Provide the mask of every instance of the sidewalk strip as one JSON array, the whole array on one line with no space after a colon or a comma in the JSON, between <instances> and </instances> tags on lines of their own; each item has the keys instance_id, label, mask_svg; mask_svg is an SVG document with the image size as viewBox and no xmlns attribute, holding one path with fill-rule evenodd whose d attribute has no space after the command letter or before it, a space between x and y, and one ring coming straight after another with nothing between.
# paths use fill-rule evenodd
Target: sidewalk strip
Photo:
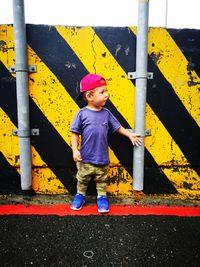
<instances>
[{"instance_id":1,"label":"sidewalk strip","mask_svg":"<svg viewBox=\"0 0 200 267\"><path fill-rule=\"evenodd\" d=\"M49 205L45 206L39 205L26 205L18 204L10 205L4 204L6 205L0 205L0 215L47 215L70 216L77 216L100 215L97 210L97 205L86 205L79 211L75 211L71 210L69 204ZM121 216L126 215L159 215L180 216L200 216L200 207L195 207L173 206L161 206L131 205L110 205L110 211L107 215Z\"/></svg>"}]
</instances>

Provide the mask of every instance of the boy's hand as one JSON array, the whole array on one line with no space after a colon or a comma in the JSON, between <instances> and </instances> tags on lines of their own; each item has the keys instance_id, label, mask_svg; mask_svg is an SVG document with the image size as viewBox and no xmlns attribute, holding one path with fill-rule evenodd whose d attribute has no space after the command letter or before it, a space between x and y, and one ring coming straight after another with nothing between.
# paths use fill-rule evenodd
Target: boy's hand
<instances>
[{"instance_id":1,"label":"boy's hand","mask_svg":"<svg viewBox=\"0 0 200 267\"><path fill-rule=\"evenodd\" d=\"M143 141L142 140L141 136L139 134L131 132L123 127L121 125L116 131L120 134L121 134L129 138L133 144L134 145L138 146L142 144Z\"/></svg>"},{"instance_id":2,"label":"boy's hand","mask_svg":"<svg viewBox=\"0 0 200 267\"><path fill-rule=\"evenodd\" d=\"M79 151L77 150L73 152L73 158L75 162L79 162L82 161L81 155Z\"/></svg>"},{"instance_id":3,"label":"boy's hand","mask_svg":"<svg viewBox=\"0 0 200 267\"><path fill-rule=\"evenodd\" d=\"M142 144L142 139L139 134L134 133L130 133L129 138L133 144L134 145L138 146Z\"/></svg>"}]
</instances>

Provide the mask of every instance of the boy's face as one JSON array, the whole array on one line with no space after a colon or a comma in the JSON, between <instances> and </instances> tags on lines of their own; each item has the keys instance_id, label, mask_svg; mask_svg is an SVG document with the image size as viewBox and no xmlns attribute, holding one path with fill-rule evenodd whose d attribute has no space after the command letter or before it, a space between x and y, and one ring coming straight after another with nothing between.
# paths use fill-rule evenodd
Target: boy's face
<instances>
[{"instance_id":1,"label":"boy's face","mask_svg":"<svg viewBox=\"0 0 200 267\"><path fill-rule=\"evenodd\" d=\"M99 87L98 87L93 90L92 91L90 95L88 95L88 100L94 105L100 107L104 106L109 97L108 94L106 85L103 86Z\"/></svg>"},{"instance_id":2,"label":"boy's face","mask_svg":"<svg viewBox=\"0 0 200 267\"><path fill-rule=\"evenodd\" d=\"M108 95L107 88L105 85L97 88L95 88L93 96L93 103L99 106L104 106L107 100L108 100Z\"/></svg>"}]
</instances>

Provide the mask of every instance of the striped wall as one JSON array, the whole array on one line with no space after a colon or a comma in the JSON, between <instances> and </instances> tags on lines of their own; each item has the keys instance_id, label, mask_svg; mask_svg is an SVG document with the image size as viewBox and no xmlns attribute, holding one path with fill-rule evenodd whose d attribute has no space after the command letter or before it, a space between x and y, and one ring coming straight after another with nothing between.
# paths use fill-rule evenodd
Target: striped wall
<instances>
[{"instance_id":1,"label":"striped wall","mask_svg":"<svg viewBox=\"0 0 200 267\"><path fill-rule=\"evenodd\" d=\"M77 28L60 26L32 25L27 25L28 63L32 65L37 65L37 73L30 73L29 78L30 112L31 128L38 128L41 134L31 138L31 143L33 166L33 188L37 193L60 194L74 194L76 190L76 168L72 158L69 127L73 117L78 110L84 103L76 100L80 79L89 72L100 74L107 79L110 98L106 105L117 118L125 128L133 128L135 84L133 80L128 80L127 73L135 70L136 28L88 27ZM143 194L176 194L181 197L189 197L196 198L200 196L200 153L199 128L200 120L199 116L200 64L200 37L199 30L168 30L160 28L150 28L149 33L148 58L148 71L154 73L154 78L148 81L148 87L146 111L146 129L151 129L151 136L145 138L145 178ZM15 192L20 194L20 170L18 138L12 135L12 129L17 128L17 115L15 74L9 72L9 67L15 64L13 29L13 25L0 25L0 193L6 193ZM109 175L108 192L112 195L117 197L133 195L132 184L132 145L126 138L114 133L109 139L109 151L111 161ZM95 194L95 185L91 183L88 190L88 194Z\"/></svg>"}]
</instances>

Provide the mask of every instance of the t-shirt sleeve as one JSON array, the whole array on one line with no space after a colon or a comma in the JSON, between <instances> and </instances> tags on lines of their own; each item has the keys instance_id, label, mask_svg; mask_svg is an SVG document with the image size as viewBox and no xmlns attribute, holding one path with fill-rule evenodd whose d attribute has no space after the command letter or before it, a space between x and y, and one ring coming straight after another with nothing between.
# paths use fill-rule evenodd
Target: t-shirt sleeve
<instances>
[{"instance_id":1,"label":"t-shirt sleeve","mask_svg":"<svg viewBox=\"0 0 200 267\"><path fill-rule=\"evenodd\" d=\"M73 132L80 134L81 134L82 131L81 126L81 116L80 112L77 112L72 122L70 127L70 131Z\"/></svg>"},{"instance_id":2,"label":"t-shirt sleeve","mask_svg":"<svg viewBox=\"0 0 200 267\"><path fill-rule=\"evenodd\" d=\"M109 128L110 132L113 133L119 128L121 127L121 124L120 123L113 114L109 111L109 122L108 120Z\"/></svg>"}]
</instances>

